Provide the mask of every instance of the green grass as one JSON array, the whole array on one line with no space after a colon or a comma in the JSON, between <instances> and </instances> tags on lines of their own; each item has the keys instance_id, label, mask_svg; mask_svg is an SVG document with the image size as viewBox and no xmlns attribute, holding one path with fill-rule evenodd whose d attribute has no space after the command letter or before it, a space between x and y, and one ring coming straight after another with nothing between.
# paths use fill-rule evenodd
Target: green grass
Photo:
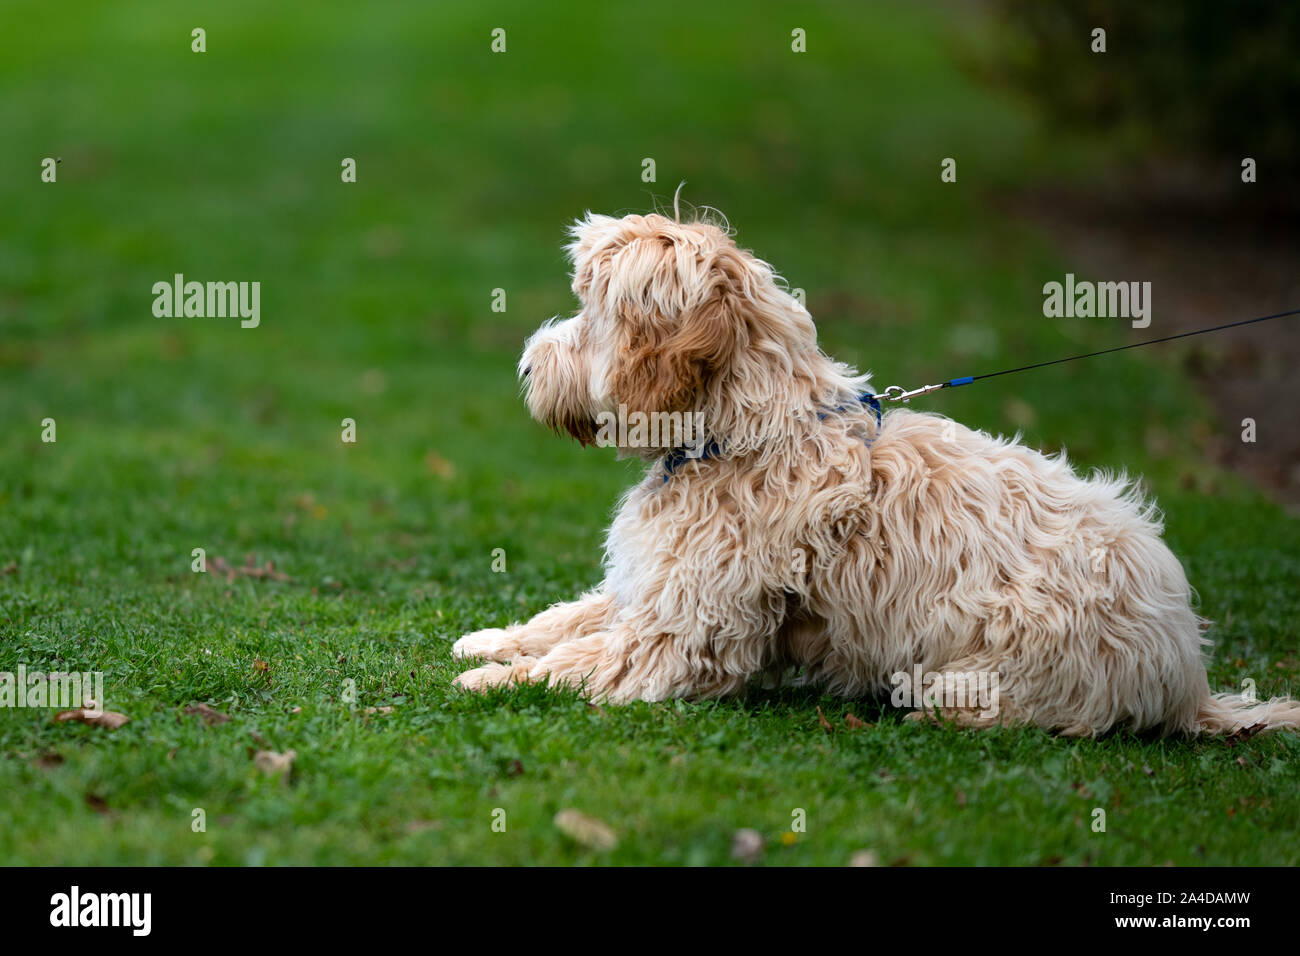
<instances>
[{"instance_id":1,"label":"green grass","mask_svg":"<svg viewBox=\"0 0 1300 956\"><path fill-rule=\"evenodd\" d=\"M1125 342L1118 324L1042 320L1040 285L1071 266L1037 234L990 207L990 192L1071 167L1032 137L1028 120L959 73L951 49L970 12L888 6L723 4L684 11L641 5L422 4L194 7L14 2L0 47L0 568L0 669L103 670L109 706L133 718L118 731L52 722L50 711L0 711L0 861L11 863L728 863L733 831L752 826L768 837L767 863L840 863L867 849L884 862L1017 864L1300 863L1300 736L1237 741L1063 740L1035 731L968 732L912 725L881 704L778 691L717 703L592 708L574 696L529 688L474 698L451 690L450 642L462 633L524 617L597 581L602 528L636 467L558 440L526 418L512 371L521 340L541 319L573 309L559 247L564 223L584 211L641 211L688 179L686 197L727 211L741 238L806 292L827 349L893 383L912 384ZM1099 466L1142 472L1168 514L1169 536L1216 627L1211 681L1228 689L1250 676L1265 696L1296 682L1300 523L1202 460L1210 415L1178 372L1175 349L1118 355L945 394L927 406ZM263 323L152 317L150 286L178 271L194 279L261 280ZM605 820L621 837L609 854L575 846L550 821L567 806ZM235 564L272 561L290 582L191 573L194 547ZM255 750L297 751L288 780L265 777L251 759ZM232 718L211 728L182 711L204 700ZM38 182L40 158L62 156L57 185ZM942 157L959 158L958 185L938 182ZM508 53L489 54L489 30L507 28ZM341 157L357 158L359 183L339 182ZM193 26L208 29L208 53L188 51ZM808 30L809 53L790 53L792 27ZM641 158L657 159L658 184L641 183ZM358 444L340 442L342 418L357 420ZM43 418L57 420L57 443L40 442ZM493 548L506 549L507 573L491 572ZM507 289L507 312L489 310L496 287ZM1095 807L1107 810L1107 832L1091 832ZM783 841L798 807L807 829ZM193 809L206 811L207 832L191 831ZM849 710L873 726L850 731Z\"/></svg>"}]
</instances>

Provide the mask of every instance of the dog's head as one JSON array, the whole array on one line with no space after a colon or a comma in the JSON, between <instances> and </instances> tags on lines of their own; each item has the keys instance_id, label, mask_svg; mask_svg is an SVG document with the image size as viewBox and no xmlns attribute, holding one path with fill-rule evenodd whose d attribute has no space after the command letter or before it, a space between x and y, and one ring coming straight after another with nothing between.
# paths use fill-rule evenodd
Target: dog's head
<instances>
[{"instance_id":1,"label":"dog's head","mask_svg":"<svg viewBox=\"0 0 1300 956\"><path fill-rule=\"evenodd\" d=\"M590 214L572 226L573 288L582 306L574 318L547 321L528 341L518 369L526 381L528 406L536 419L588 443L595 441L601 419L692 412L702 419L711 439L730 440L743 412L753 413L762 406L786 401L784 389L796 371L796 355L819 354L811 316L778 283L771 267L738 247L726 230L706 221L682 223L659 215L630 215L620 219ZM645 450L620 440L620 446L654 457L664 449Z\"/></svg>"}]
</instances>

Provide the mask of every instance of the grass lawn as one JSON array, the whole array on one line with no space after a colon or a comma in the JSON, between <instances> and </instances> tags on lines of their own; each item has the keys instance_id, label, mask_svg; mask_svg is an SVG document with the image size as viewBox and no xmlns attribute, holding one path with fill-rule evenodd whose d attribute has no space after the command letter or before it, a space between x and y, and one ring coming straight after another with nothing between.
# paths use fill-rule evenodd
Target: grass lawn
<instances>
[{"instance_id":1,"label":"grass lawn","mask_svg":"<svg viewBox=\"0 0 1300 956\"><path fill-rule=\"evenodd\" d=\"M0 710L0 862L29 864L726 863L738 827L763 832L768 864L844 864L857 850L912 864L1300 864L1300 735L1241 740L1059 739L1037 731L969 732L913 725L886 705L780 690L723 702L591 707L575 696L525 688L473 697L452 690L451 642L463 633L525 617L598 581L602 528L638 466L558 439L527 419L513 375L519 346L541 319L573 309L560 250L564 223L585 211L642 211L687 179L686 198L722 208L749 245L804 290L829 352L877 372L877 384L915 384L1123 343L1130 333L1113 320L1044 320L1041 285L1072 268L1041 236L990 206L990 193L1090 162L1082 153L1047 150L1024 116L954 67L953 45L985 28L967 8L726 3L679 10L649 5L427 4L181 7L11 2L0 60L0 669L104 671L108 706L132 718L119 730L53 722L50 710ZM1081 465L1140 471L1167 513L1168 536L1216 626L1210 681L1221 690L1255 679L1261 697L1295 690L1300 666L1300 523L1198 453L1213 420L1165 347L1010 377L926 399L924 407L1070 455ZM151 286L178 273L192 280L260 280L262 321L153 317ZM551 823L566 807L603 819L621 838L612 852L577 845ZM297 753L287 778L261 772L256 750ZM217 573L250 557L289 578ZM210 726L184 709L199 701L230 716ZM61 157L56 184L39 181L44 156ZM958 183L938 181L945 156L958 158ZM492 28L507 29L507 53L489 52ZM808 53L790 52L792 28L807 30ZM342 158L357 159L358 182L340 182ZM207 53L189 51L195 26L207 29ZM192 549L206 549L209 573L192 572ZM356 444L340 441L342 419L356 420ZM644 158L656 160L657 184L641 182ZM57 442L40 440L44 418L56 420ZM492 312L493 289L506 289L506 312ZM1092 832L1093 809L1106 810L1106 832Z\"/></svg>"}]
</instances>

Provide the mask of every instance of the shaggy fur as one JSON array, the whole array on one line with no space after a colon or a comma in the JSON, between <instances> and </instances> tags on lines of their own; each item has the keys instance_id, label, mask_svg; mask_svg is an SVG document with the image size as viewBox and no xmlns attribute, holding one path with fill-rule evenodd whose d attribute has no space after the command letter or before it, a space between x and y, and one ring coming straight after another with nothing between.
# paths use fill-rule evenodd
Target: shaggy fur
<instances>
[{"instance_id":1,"label":"shaggy fur","mask_svg":"<svg viewBox=\"0 0 1300 956\"><path fill-rule=\"evenodd\" d=\"M1079 477L1065 461L927 413L888 411L881 427L858 399L870 380L820 351L811 315L784 289L770 266L737 247L726 230L705 221L684 223L658 215L589 216L572 227L573 288L583 307L574 318L545 324L528 342L520 364L532 416L589 444L601 411L699 412L720 452L666 471L665 448L622 448L651 462L644 479L624 496L607 536L604 583L578 600L553 606L526 623L469 634L455 643L454 656L493 661L458 676L456 684L471 691L517 681L569 684L610 702L733 695L758 675L797 666L804 679L846 696L888 692L917 667L954 682L973 672L996 675L998 713L941 699L928 712L968 725L1032 724L1070 735L1095 735L1117 727L1173 733L1226 733L1254 725L1300 728L1300 704L1283 697L1264 704L1210 692L1201 656L1204 640L1182 567L1162 540L1158 514L1123 477Z\"/></svg>"}]
</instances>

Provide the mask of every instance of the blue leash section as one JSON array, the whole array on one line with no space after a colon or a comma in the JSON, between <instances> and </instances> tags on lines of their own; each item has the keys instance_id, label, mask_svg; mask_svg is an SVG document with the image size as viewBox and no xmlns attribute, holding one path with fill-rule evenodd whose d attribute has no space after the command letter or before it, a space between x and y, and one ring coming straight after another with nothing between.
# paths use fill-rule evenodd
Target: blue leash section
<instances>
[{"instance_id":1,"label":"blue leash section","mask_svg":"<svg viewBox=\"0 0 1300 956\"><path fill-rule=\"evenodd\" d=\"M1291 310L1111 348L979 375L958 377L944 382L908 390L893 384L880 393L865 392L858 396L858 401L873 410L877 423L877 434L866 442L868 448L877 439L883 423L882 401L907 402L914 397L943 389L968 385L977 381L1155 344L1289 316L1300 315L1300 309ZM691 455L686 448L674 449L662 459L665 468L664 483L668 482L676 470L687 460L703 461L718 456L723 447L715 441L710 441L699 454ZM848 410L849 406L841 406L819 414L819 419L825 419L828 415Z\"/></svg>"},{"instance_id":2,"label":"blue leash section","mask_svg":"<svg viewBox=\"0 0 1300 956\"><path fill-rule=\"evenodd\" d=\"M1175 340L1290 316L1300 315L1300 308L1238 321L1202 329L1196 330L1111 348L984 374L953 379L937 385L924 387L905 394L909 397L938 389L970 384L976 381L1054 365ZM892 386L887 391L891 389L900 387Z\"/></svg>"},{"instance_id":3,"label":"blue leash section","mask_svg":"<svg viewBox=\"0 0 1300 956\"><path fill-rule=\"evenodd\" d=\"M1248 319L1111 348L984 374L955 378L942 383L924 386L908 391L899 386L890 386L877 396L886 400L906 402L913 397L942 389L970 384L977 381L1126 350L1251 324L1300 314L1300 309L1286 311Z\"/></svg>"}]
</instances>

